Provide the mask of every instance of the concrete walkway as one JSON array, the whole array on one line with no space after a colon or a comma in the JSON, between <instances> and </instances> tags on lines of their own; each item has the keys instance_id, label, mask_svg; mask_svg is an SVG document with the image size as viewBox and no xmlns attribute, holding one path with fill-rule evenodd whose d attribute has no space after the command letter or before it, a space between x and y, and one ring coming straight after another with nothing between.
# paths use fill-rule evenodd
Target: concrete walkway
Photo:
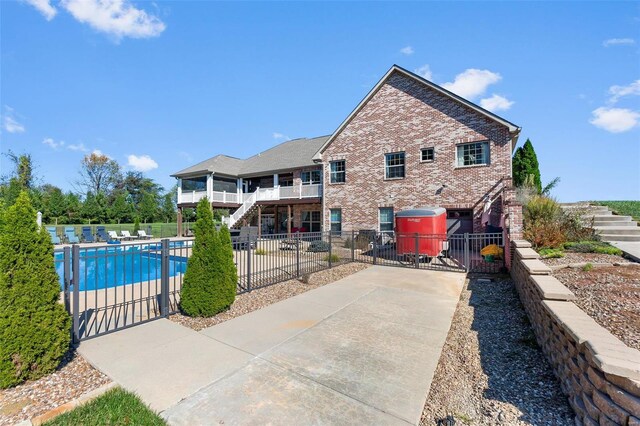
<instances>
[{"instance_id":1,"label":"concrete walkway","mask_svg":"<svg viewBox=\"0 0 640 426\"><path fill-rule=\"evenodd\" d=\"M640 242L611 242L609 243L620 249L630 258L636 262L640 262Z\"/></svg>"},{"instance_id":2,"label":"concrete walkway","mask_svg":"<svg viewBox=\"0 0 640 426\"><path fill-rule=\"evenodd\" d=\"M172 425L270 424L414 424L418 423L463 284L465 274L386 267L372 267L344 279L204 330L198 333L163 319L82 343L79 350L89 361L126 388L136 392Z\"/></svg>"}]
</instances>

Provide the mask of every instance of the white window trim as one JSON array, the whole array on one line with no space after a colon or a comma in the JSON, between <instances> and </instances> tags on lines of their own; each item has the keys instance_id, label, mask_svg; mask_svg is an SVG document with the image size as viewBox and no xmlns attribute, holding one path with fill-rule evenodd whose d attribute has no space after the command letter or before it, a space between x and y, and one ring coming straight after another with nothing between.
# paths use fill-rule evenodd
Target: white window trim
<instances>
[{"instance_id":1,"label":"white window trim","mask_svg":"<svg viewBox=\"0 0 640 426\"><path fill-rule=\"evenodd\" d=\"M337 159L335 160L331 160L329 163L329 184L336 185L341 185L346 183L346 160L344 159ZM333 182L332 177L333 173L331 165L334 163L338 163L336 162L343 162L344 164L344 171L342 172L344 175L344 180L341 182Z\"/></svg>"},{"instance_id":2,"label":"white window trim","mask_svg":"<svg viewBox=\"0 0 640 426\"><path fill-rule=\"evenodd\" d=\"M383 179L388 181L401 180L406 178L407 172L407 158L406 151L394 151L390 152L385 152L383 156ZM387 155L392 155L395 154L404 154L404 165L403 163L404 171L404 176L400 177L387 177ZM398 166L392 166L395 167L400 167Z\"/></svg>"},{"instance_id":3,"label":"white window trim","mask_svg":"<svg viewBox=\"0 0 640 426\"><path fill-rule=\"evenodd\" d=\"M454 168L458 169L465 168L483 167L487 167L491 165L491 145L489 140L481 140L483 141L478 141L459 143L455 145L455 149ZM469 165L458 165L458 147L466 145L475 144L479 144L477 143L482 143L486 144L487 148L487 162L485 163Z\"/></svg>"},{"instance_id":4,"label":"white window trim","mask_svg":"<svg viewBox=\"0 0 640 426\"><path fill-rule=\"evenodd\" d=\"M422 147L424 148L420 148L420 163L430 163L435 161L435 147ZM423 160L422 157L423 151L429 149L433 151L433 159L429 160ZM456 151L457 153L457 149L456 147Z\"/></svg>"},{"instance_id":5,"label":"white window trim","mask_svg":"<svg viewBox=\"0 0 640 426\"><path fill-rule=\"evenodd\" d=\"M395 208L392 206L380 206L382 207L378 207L378 232L392 232L395 227L394 219L395 217ZM381 210L383 209L391 209L392 211L392 220L391 222L392 226L392 230L388 231L383 231L381 228L381 223L382 225L381 218ZM389 222L384 222L387 223Z\"/></svg>"}]
</instances>

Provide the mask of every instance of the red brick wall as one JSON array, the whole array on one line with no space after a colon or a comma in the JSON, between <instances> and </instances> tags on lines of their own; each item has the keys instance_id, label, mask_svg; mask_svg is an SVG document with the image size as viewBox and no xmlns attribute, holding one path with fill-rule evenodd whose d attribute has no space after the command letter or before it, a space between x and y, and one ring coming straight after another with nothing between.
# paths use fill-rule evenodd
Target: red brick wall
<instances>
[{"instance_id":1,"label":"red brick wall","mask_svg":"<svg viewBox=\"0 0 640 426\"><path fill-rule=\"evenodd\" d=\"M508 129L473 110L399 73L394 73L333 141L323 154L324 174L324 229L329 229L329 208L342 208L343 229L378 229L378 207L393 206L396 211L425 206L441 206L447 208L474 208L474 229L480 231L480 218L486 194L495 199L502 188L501 178L511 176L511 143ZM456 145L460 143L489 140L491 165L460 168L455 167ZM384 153L405 151L405 178L400 180L384 180ZM329 161L346 159L346 184L330 184ZM435 147L435 162L420 163L420 148ZM496 198L491 223L497 224L502 201Z\"/></svg>"}]
</instances>

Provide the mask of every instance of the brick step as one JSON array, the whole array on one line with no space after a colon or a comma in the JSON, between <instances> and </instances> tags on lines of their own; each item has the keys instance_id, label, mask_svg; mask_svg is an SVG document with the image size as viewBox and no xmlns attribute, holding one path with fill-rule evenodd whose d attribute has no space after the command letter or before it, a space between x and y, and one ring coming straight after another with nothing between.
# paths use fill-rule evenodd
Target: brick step
<instances>
[{"instance_id":1,"label":"brick step","mask_svg":"<svg viewBox=\"0 0 640 426\"><path fill-rule=\"evenodd\" d=\"M607 226L603 227L593 227L602 234L614 235L618 234L619 235L640 235L640 227L618 226Z\"/></svg>"},{"instance_id":2,"label":"brick step","mask_svg":"<svg viewBox=\"0 0 640 426\"><path fill-rule=\"evenodd\" d=\"M614 242L640 242L640 234L638 235L611 234L600 234L600 236L603 241Z\"/></svg>"}]
</instances>

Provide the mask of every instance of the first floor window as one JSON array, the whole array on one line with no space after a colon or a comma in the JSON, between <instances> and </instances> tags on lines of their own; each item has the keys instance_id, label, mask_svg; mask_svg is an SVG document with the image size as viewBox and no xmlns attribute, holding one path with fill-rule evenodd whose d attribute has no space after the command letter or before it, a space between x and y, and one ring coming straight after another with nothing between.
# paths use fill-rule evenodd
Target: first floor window
<instances>
[{"instance_id":1,"label":"first floor window","mask_svg":"<svg viewBox=\"0 0 640 426\"><path fill-rule=\"evenodd\" d=\"M399 152L397 153L393 153L385 154L385 179L405 178L405 152Z\"/></svg>"},{"instance_id":2,"label":"first floor window","mask_svg":"<svg viewBox=\"0 0 640 426\"><path fill-rule=\"evenodd\" d=\"M421 162L429 162L434 161L434 148L425 148L421 149Z\"/></svg>"},{"instance_id":3,"label":"first floor window","mask_svg":"<svg viewBox=\"0 0 640 426\"><path fill-rule=\"evenodd\" d=\"M393 232L394 228L394 211L393 207L384 207L379 209L379 230L382 232Z\"/></svg>"},{"instance_id":4,"label":"first floor window","mask_svg":"<svg viewBox=\"0 0 640 426\"><path fill-rule=\"evenodd\" d=\"M321 182L321 171L319 170L315 170L311 171L303 171L301 174L301 180L303 185L311 185L320 184Z\"/></svg>"},{"instance_id":5,"label":"first floor window","mask_svg":"<svg viewBox=\"0 0 640 426\"><path fill-rule=\"evenodd\" d=\"M456 147L457 151L457 165L458 167L489 164L489 143L485 141L486 142L478 142L461 144Z\"/></svg>"},{"instance_id":6,"label":"first floor window","mask_svg":"<svg viewBox=\"0 0 640 426\"><path fill-rule=\"evenodd\" d=\"M302 211L301 219L301 223L302 227L308 232L321 232L321 211Z\"/></svg>"},{"instance_id":7,"label":"first floor window","mask_svg":"<svg viewBox=\"0 0 640 426\"><path fill-rule=\"evenodd\" d=\"M330 164L330 179L331 183L345 183L346 179L346 169L345 160L340 160L338 161L332 161Z\"/></svg>"},{"instance_id":8,"label":"first floor window","mask_svg":"<svg viewBox=\"0 0 640 426\"><path fill-rule=\"evenodd\" d=\"M330 209L330 219L331 231L334 235L336 234L340 234L342 230L342 210L339 208L335 209Z\"/></svg>"}]
</instances>

